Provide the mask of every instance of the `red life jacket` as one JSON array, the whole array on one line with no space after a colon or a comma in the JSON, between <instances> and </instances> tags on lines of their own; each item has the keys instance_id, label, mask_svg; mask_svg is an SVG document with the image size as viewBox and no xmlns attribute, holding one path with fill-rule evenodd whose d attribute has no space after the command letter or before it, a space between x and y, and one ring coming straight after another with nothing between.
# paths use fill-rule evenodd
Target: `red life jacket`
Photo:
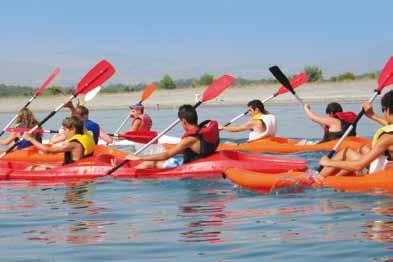
<instances>
[{"instance_id":1,"label":"red life jacket","mask_svg":"<svg viewBox=\"0 0 393 262\"><path fill-rule=\"evenodd\" d=\"M349 111L347 112L341 112L335 113L334 117L340 120L341 124L341 131L337 132L329 132L329 126L325 125L324 128L324 137L322 141L327 141L339 138L343 135L349 126L354 123L357 117L356 113ZM349 136L356 136L356 125L354 125L354 127L350 133Z\"/></svg>"},{"instance_id":2,"label":"red life jacket","mask_svg":"<svg viewBox=\"0 0 393 262\"><path fill-rule=\"evenodd\" d=\"M152 126L152 120L150 116L146 114L141 114L143 115L138 116L133 119L132 126L134 123L137 119L141 120L141 124L138 130L136 131L150 131Z\"/></svg>"},{"instance_id":3,"label":"red life jacket","mask_svg":"<svg viewBox=\"0 0 393 262\"><path fill-rule=\"evenodd\" d=\"M200 146L201 146L199 154L195 152L188 148L184 152L184 163L190 162L194 160L212 155L216 150L219 144L220 138L219 140L219 135L218 122L211 120L206 120L198 125L199 127L188 131L181 137L184 138L190 136L197 137L200 141Z\"/></svg>"}]
</instances>

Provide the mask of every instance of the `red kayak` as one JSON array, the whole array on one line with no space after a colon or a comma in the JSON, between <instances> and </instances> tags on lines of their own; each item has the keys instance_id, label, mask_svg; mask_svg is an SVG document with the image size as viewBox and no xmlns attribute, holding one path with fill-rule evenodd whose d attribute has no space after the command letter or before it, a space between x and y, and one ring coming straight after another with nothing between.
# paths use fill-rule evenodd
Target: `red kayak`
<instances>
[{"instance_id":1,"label":"red kayak","mask_svg":"<svg viewBox=\"0 0 393 262\"><path fill-rule=\"evenodd\" d=\"M307 164L305 160L286 158L282 158L230 151L224 151L215 153L211 156L188 163L175 168L163 169L135 169L134 166L140 162L135 161L131 161L111 175L111 177L118 178L142 178L147 179L200 177L217 176L222 175L225 169L232 167L241 168L261 172L277 173L284 172L291 170L303 171L307 169ZM107 176L106 172L112 168L112 161L114 157L110 155L98 155L89 157L75 163L64 165L58 165L51 169L36 171L26 171L32 165L31 163L12 161L0 161L0 179L27 180L53 180L76 179L93 179Z\"/></svg>"}]
</instances>

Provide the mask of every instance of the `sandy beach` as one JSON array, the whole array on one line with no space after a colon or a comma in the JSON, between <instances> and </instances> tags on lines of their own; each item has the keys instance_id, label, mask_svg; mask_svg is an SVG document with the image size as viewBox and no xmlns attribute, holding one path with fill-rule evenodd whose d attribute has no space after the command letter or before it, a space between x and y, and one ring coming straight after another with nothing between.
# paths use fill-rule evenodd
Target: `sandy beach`
<instances>
[{"instance_id":1,"label":"sandy beach","mask_svg":"<svg viewBox=\"0 0 393 262\"><path fill-rule=\"evenodd\" d=\"M301 98L307 103L325 103L335 101L345 103L362 102L368 100L376 86L376 80L368 80L366 81L355 81L335 83L312 83L299 87L296 91ZM243 105L253 98L263 99L268 97L278 90L279 84L273 85L261 85L238 87L230 87L216 99L205 104L211 106L224 106ZM146 107L151 108L168 108L175 108L184 103L194 103L196 95L202 93L204 89L202 86L198 88L192 88L169 90L158 90L144 103ZM88 103L88 107L93 110L123 109L128 107L128 105L134 103L139 100L141 92L129 92L131 93L111 94L98 94L93 100ZM65 96L39 97L31 104L31 108L35 111L50 111L64 101ZM13 97L11 98L0 98L0 112L14 112L24 105L28 98L26 97ZM292 94L288 93L275 98L268 102L274 104L293 104L297 102Z\"/></svg>"}]
</instances>

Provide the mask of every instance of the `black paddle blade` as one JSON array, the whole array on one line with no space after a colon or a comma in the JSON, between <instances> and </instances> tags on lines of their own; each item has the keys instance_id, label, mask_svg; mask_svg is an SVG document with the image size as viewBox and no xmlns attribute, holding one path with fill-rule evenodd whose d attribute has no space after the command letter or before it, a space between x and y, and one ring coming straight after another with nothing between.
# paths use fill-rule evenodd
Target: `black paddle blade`
<instances>
[{"instance_id":1,"label":"black paddle blade","mask_svg":"<svg viewBox=\"0 0 393 262\"><path fill-rule=\"evenodd\" d=\"M278 66L273 66L269 68L269 70L277 80L293 94L295 94L294 90L289 80L288 79L281 70Z\"/></svg>"}]
</instances>

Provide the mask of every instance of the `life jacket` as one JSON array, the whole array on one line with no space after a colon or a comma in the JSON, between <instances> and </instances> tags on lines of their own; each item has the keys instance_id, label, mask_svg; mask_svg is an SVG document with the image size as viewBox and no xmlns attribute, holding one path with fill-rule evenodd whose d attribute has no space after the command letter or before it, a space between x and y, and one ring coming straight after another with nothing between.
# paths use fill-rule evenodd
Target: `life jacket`
<instances>
[{"instance_id":1,"label":"life jacket","mask_svg":"<svg viewBox=\"0 0 393 262\"><path fill-rule=\"evenodd\" d=\"M71 142L75 141L81 144L83 148L83 154L82 158L92 155L94 153L95 145L96 145L91 131L88 131L83 134L77 134L68 139L67 142ZM64 159L64 164L68 164L74 162L73 155L72 157L72 152L68 151L70 152L65 152Z\"/></svg>"},{"instance_id":2,"label":"life jacket","mask_svg":"<svg viewBox=\"0 0 393 262\"><path fill-rule=\"evenodd\" d=\"M98 143L100 131L100 125L95 122L89 119L84 121L84 125L87 131L91 131L92 132L95 143L96 144Z\"/></svg>"},{"instance_id":3,"label":"life jacket","mask_svg":"<svg viewBox=\"0 0 393 262\"><path fill-rule=\"evenodd\" d=\"M321 142L324 142L336 139L341 137L345 132L350 125L354 123L357 117L356 113L349 111L347 112L339 112L334 114L334 117L340 120L341 124L341 131L335 132L330 132L329 130L329 126L325 125L324 128L324 134L323 138ZM355 124L349 135L350 136L356 136L356 126Z\"/></svg>"},{"instance_id":4,"label":"life jacket","mask_svg":"<svg viewBox=\"0 0 393 262\"><path fill-rule=\"evenodd\" d=\"M369 171L370 173L375 172L379 170L383 170L389 162L390 161L392 161L389 151L385 151L385 153L376 159L370 164ZM374 147L377 143L381 136L386 133L393 133L393 125L389 125L382 127L377 130L377 131L374 135L372 141L372 147Z\"/></svg>"},{"instance_id":5,"label":"life jacket","mask_svg":"<svg viewBox=\"0 0 393 262\"><path fill-rule=\"evenodd\" d=\"M32 143L29 141L22 139L17 138L16 137L15 142L19 142L17 146L17 149L23 149L32 146ZM35 139L39 142L42 143L42 134L36 133L38 134L34 134ZM18 128L27 128L23 125L19 125ZM20 135L23 135L23 133L20 133Z\"/></svg>"},{"instance_id":6,"label":"life jacket","mask_svg":"<svg viewBox=\"0 0 393 262\"><path fill-rule=\"evenodd\" d=\"M196 137L200 140L200 153L197 153L188 148L184 151L183 155L184 159L183 163L190 162L197 159L206 157L213 154L216 150L219 144L220 138L219 140L219 135L218 122L211 120L206 120L199 124L197 128L188 131L181 137L183 138L191 136Z\"/></svg>"},{"instance_id":7,"label":"life jacket","mask_svg":"<svg viewBox=\"0 0 393 262\"><path fill-rule=\"evenodd\" d=\"M263 122L264 124L266 129L262 132L250 131L248 141L251 141L266 137L275 136L276 134L277 127L276 118L274 115L270 114L262 114L260 113L255 115L250 119L255 120L259 120Z\"/></svg>"},{"instance_id":8,"label":"life jacket","mask_svg":"<svg viewBox=\"0 0 393 262\"><path fill-rule=\"evenodd\" d=\"M134 118L132 122L132 126L137 119L141 120L141 124L138 130L135 131L150 131L152 126L152 121L151 117L147 114L142 114L142 115L135 117Z\"/></svg>"}]
</instances>

